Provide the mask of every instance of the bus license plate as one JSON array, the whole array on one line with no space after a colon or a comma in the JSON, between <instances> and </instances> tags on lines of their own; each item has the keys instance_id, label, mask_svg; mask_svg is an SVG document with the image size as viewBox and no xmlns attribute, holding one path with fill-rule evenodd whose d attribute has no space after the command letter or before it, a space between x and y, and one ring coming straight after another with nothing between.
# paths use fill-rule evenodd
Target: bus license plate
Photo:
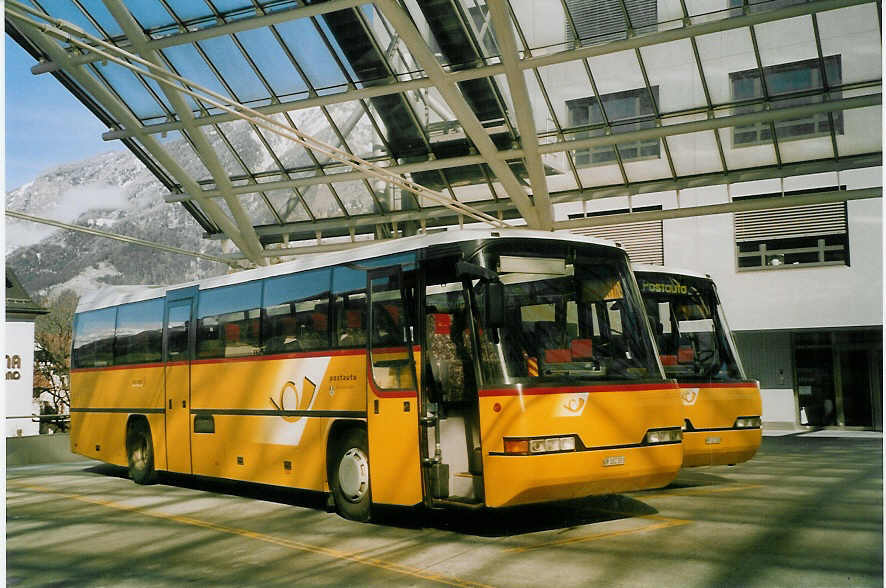
<instances>
[{"instance_id":1,"label":"bus license plate","mask_svg":"<svg viewBox=\"0 0 886 588\"><path fill-rule=\"evenodd\" d=\"M709 445L714 444L720 444L721 442L721 438L719 437L707 437L705 442Z\"/></svg>"},{"instance_id":2,"label":"bus license plate","mask_svg":"<svg viewBox=\"0 0 886 588\"><path fill-rule=\"evenodd\" d=\"M603 459L603 467L619 466L624 465L625 461L624 456L610 456Z\"/></svg>"}]
</instances>

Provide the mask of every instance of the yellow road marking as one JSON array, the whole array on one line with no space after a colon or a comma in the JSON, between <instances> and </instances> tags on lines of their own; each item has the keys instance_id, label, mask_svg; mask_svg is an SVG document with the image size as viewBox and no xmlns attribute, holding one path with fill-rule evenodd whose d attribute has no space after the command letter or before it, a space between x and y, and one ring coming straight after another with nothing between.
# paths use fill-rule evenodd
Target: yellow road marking
<instances>
[{"instance_id":1,"label":"yellow road marking","mask_svg":"<svg viewBox=\"0 0 886 588\"><path fill-rule=\"evenodd\" d=\"M745 490L764 487L762 485L756 484L737 484L726 486L719 486L707 488L684 490L667 490L646 494L634 494L638 499L642 499L669 496L699 496L719 493Z\"/></svg>"},{"instance_id":2,"label":"yellow road marking","mask_svg":"<svg viewBox=\"0 0 886 588\"><path fill-rule=\"evenodd\" d=\"M8 481L8 486L48 493L90 504L104 506L109 508L208 529L223 533L245 537L295 550L313 553L381 569L421 579L452 586L491 588L487 585L426 572L418 569L375 558L364 557L357 554L271 536L261 533L197 519L190 517L146 510L141 507L135 507L76 494L67 493L41 486L29 485Z\"/></svg>"},{"instance_id":3,"label":"yellow road marking","mask_svg":"<svg viewBox=\"0 0 886 588\"><path fill-rule=\"evenodd\" d=\"M582 542L588 542L613 537L651 531L688 524L689 520L678 519L656 515L633 516L628 513L613 513L616 514L622 514L634 518L639 518L660 521L640 528L599 533L536 544L535 545L510 548L505 550L507 552L521 552ZM600 511L603 512L613 512L611 511Z\"/></svg>"}]
</instances>

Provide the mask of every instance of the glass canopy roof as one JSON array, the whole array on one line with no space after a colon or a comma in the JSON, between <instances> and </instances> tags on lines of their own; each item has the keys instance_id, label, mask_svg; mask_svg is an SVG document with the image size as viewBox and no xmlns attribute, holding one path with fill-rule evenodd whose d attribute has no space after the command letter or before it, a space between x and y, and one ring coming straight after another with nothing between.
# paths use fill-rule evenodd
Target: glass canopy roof
<instances>
[{"instance_id":1,"label":"glass canopy roof","mask_svg":"<svg viewBox=\"0 0 886 588\"><path fill-rule=\"evenodd\" d=\"M281 0L11 0L6 3L7 32L39 61L34 73L52 72L108 126L106 140L121 140L155 173L169 192L167 201L183 203L210 237L230 238L254 264L279 253L278 243L372 236L380 238L476 220L442 206L435 194L510 223L557 229L557 203L881 165L881 79L880 4L869 0L506 0L307 1ZM334 153L274 131L285 126L334 149ZM163 80L169 73L186 79L195 96ZM396 176L427 189L416 192L387 180ZM112 47L127 52L119 61L106 56ZM204 89L226 98L221 107Z\"/></svg>"}]
</instances>

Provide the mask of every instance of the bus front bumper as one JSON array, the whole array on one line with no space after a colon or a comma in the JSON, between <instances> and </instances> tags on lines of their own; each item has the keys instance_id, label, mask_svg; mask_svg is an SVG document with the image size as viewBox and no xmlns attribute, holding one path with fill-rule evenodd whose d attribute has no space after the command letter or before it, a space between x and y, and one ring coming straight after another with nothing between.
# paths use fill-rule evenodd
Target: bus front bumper
<instances>
[{"instance_id":1,"label":"bus front bumper","mask_svg":"<svg viewBox=\"0 0 886 588\"><path fill-rule=\"evenodd\" d=\"M762 435L761 429L727 429L711 431L683 431L684 456L683 461L683 467L689 467L715 465L732 465L744 462L752 458L757 451L761 443Z\"/></svg>"},{"instance_id":2,"label":"bus front bumper","mask_svg":"<svg viewBox=\"0 0 886 588\"><path fill-rule=\"evenodd\" d=\"M662 445L535 455L487 455L484 466L485 502L488 507L502 507L656 488L665 486L675 478L682 464L683 450L680 442Z\"/></svg>"}]
</instances>

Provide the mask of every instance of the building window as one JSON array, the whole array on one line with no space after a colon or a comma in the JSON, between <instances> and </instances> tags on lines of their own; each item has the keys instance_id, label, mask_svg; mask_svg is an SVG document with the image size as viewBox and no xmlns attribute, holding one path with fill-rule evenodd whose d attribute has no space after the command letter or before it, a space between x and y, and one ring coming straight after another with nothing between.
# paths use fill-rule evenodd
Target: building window
<instances>
[{"instance_id":1,"label":"building window","mask_svg":"<svg viewBox=\"0 0 886 588\"><path fill-rule=\"evenodd\" d=\"M566 0L565 4L571 18L567 17L565 24L566 39L571 48L627 38L627 23L624 13L626 8L631 26L634 31L646 32L657 29L657 0L625 0L622 7L622 0Z\"/></svg>"},{"instance_id":2,"label":"building window","mask_svg":"<svg viewBox=\"0 0 886 588\"><path fill-rule=\"evenodd\" d=\"M802 266L849 265L849 250L848 227L845 202L735 213L735 232L737 264L738 271L784 269ZM748 198L771 197L781 194L767 194ZM787 198L801 192L784 194Z\"/></svg>"},{"instance_id":3,"label":"building window","mask_svg":"<svg viewBox=\"0 0 886 588\"><path fill-rule=\"evenodd\" d=\"M499 50L495 40L488 12L488 6L484 3L475 3L467 8L475 30L477 39L486 55L490 56L499 54Z\"/></svg>"},{"instance_id":4,"label":"building window","mask_svg":"<svg viewBox=\"0 0 886 588\"><path fill-rule=\"evenodd\" d=\"M649 92L645 87L631 90L603 95L602 103L614 133L622 133L654 127L655 108ZM598 125L604 122L603 113L600 108L600 101L596 96L566 101L569 127L576 128L588 125ZM660 158L660 140L655 138L616 145L623 161ZM586 149L574 150L575 164L580 167L609 164L616 161L615 145L607 145ZM604 129L598 128L593 130L580 131L574 134L575 139L580 139L604 135ZM652 86L652 96L658 101L658 86Z\"/></svg>"},{"instance_id":5,"label":"building window","mask_svg":"<svg viewBox=\"0 0 886 588\"><path fill-rule=\"evenodd\" d=\"M839 54L823 58L827 77L827 84L823 84L821 63L818 59L813 59L763 68L768 96L772 98L808 91L840 86L842 82L841 59ZM831 120L828 113L824 112L797 119L774 122L778 141L803 139L831 134ZM761 77L758 68L729 74L733 100L737 101L758 99L764 96ZM755 124L735 127L733 131L733 147L740 147L772 142L770 122L760 122ZM782 108L819 103L826 99L823 94L777 100L777 107ZM835 133L843 134L843 116L841 110L831 113ZM759 111L757 105L735 107L734 114L745 114ZM840 99L843 93L831 91L827 99Z\"/></svg>"},{"instance_id":6,"label":"building window","mask_svg":"<svg viewBox=\"0 0 886 588\"><path fill-rule=\"evenodd\" d=\"M660 265L664 265L663 246L663 221L660 219L647 221L585 227L573 229L569 232L582 235L612 240L621 245L629 255L632 261L637 262ZM625 209L589 212L585 214L572 214L568 216L569 220L634 212L661 211L662 205L651 205L653 206L635 207L631 210Z\"/></svg>"}]
</instances>

